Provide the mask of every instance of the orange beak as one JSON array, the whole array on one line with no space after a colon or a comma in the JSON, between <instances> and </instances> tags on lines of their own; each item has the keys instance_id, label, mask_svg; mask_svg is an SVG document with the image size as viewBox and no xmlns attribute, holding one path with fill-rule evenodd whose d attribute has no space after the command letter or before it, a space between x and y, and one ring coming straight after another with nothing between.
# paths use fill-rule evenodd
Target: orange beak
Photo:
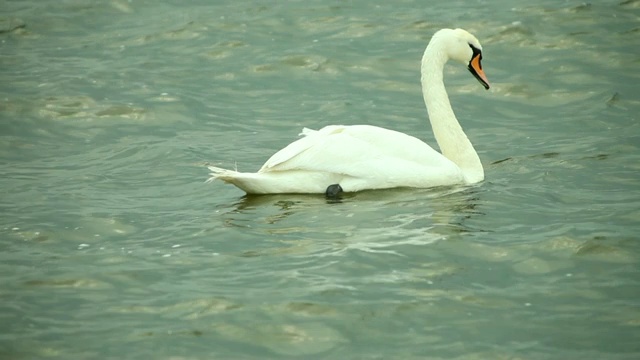
<instances>
[{"instance_id":1,"label":"orange beak","mask_svg":"<svg viewBox=\"0 0 640 360\"><path fill-rule=\"evenodd\" d=\"M485 89L489 89L490 85L486 76L482 68L481 62L482 56L480 52L474 55L474 56L469 63L468 69L485 88Z\"/></svg>"}]
</instances>

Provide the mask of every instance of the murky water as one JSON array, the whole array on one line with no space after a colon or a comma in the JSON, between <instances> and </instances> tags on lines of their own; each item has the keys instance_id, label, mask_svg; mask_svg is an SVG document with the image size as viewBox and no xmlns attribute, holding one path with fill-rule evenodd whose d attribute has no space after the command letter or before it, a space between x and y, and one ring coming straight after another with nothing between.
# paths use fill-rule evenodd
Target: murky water
<instances>
[{"instance_id":1,"label":"murky water","mask_svg":"<svg viewBox=\"0 0 640 360\"><path fill-rule=\"evenodd\" d=\"M0 170L2 218L0 225L0 357L10 359L60 358L247 359L635 359L640 357L640 200L639 1L455 2L288 1L282 2L190 1L62 1L4 1L0 17ZM316 196L284 195L247 198L234 187L220 183L206 184L206 163L255 171L271 154L296 138L302 127L367 123L411 133L434 145L419 87L419 59L430 36L439 28L460 26L476 34L484 46L484 67L493 87L485 92L462 66L448 66L446 83L455 111L485 165L486 181L473 187L423 190L392 190L352 194L335 203Z\"/></svg>"}]
</instances>

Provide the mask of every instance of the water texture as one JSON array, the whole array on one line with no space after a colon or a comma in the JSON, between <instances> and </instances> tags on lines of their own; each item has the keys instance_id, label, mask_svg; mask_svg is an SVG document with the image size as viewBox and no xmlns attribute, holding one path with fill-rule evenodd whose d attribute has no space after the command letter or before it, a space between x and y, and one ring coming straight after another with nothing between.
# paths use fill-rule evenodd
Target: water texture
<instances>
[{"instance_id":1,"label":"water texture","mask_svg":"<svg viewBox=\"0 0 640 360\"><path fill-rule=\"evenodd\" d=\"M0 275L0 359L640 359L640 98L640 0L569 1L314 1L22 1L0 1ZM454 110L483 161L487 179L477 186L433 189L402 189L348 194L340 203L305 195L247 197L238 189L222 183L205 184L208 164L254 172L273 153L296 138L302 127L318 128L331 124L371 124L409 133L435 145L420 92L419 60L431 35L442 27L463 27L477 35L484 47L483 65L493 89L486 91L460 65L449 65L445 79Z\"/></svg>"}]
</instances>

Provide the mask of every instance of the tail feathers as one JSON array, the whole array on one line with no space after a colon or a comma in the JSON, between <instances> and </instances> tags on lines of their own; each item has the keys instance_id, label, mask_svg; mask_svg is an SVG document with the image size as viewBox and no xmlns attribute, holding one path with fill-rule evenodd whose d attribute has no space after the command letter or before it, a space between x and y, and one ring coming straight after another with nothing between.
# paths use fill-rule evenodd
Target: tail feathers
<instances>
[{"instance_id":1,"label":"tail feathers","mask_svg":"<svg viewBox=\"0 0 640 360\"><path fill-rule=\"evenodd\" d=\"M208 183L218 179L234 185L249 194L303 193L324 193L328 184L332 184L339 183L344 176L337 174L317 172L301 171L296 170L284 172L274 171L251 173L245 173L212 166L207 167L211 171L210 176L206 181Z\"/></svg>"},{"instance_id":2,"label":"tail feathers","mask_svg":"<svg viewBox=\"0 0 640 360\"><path fill-rule=\"evenodd\" d=\"M208 166L208 168L211 172L210 177L204 182L209 183L217 179L223 180L224 181L228 181L232 179L240 173L236 171L232 170L225 169L213 166Z\"/></svg>"},{"instance_id":3,"label":"tail feathers","mask_svg":"<svg viewBox=\"0 0 640 360\"><path fill-rule=\"evenodd\" d=\"M266 179L258 173L244 173L232 170L225 169L213 166L207 166L210 171L210 178L205 181L208 183L217 180L221 180L227 183L232 184L244 191L248 193L269 193L270 191L264 188ZM268 180L269 176L266 177Z\"/></svg>"}]
</instances>

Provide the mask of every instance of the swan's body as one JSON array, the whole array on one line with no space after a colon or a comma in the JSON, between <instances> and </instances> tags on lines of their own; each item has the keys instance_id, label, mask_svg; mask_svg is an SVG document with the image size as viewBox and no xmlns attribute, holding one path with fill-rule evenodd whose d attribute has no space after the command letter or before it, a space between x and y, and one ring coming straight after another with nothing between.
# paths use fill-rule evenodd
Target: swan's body
<instances>
[{"instance_id":1,"label":"swan's body","mask_svg":"<svg viewBox=\"0 0 640 360\"><path fill-rule=\"evenodd\" d=\"M431 124L442 154L415 137L399 132L369 125L356 125L352 126L332 125L316 131L305 128L302 133L303 137L274 154L257 173L244 173L210 166L211 176L208 181L219 179L232 184L250 194L295 193L324 193L331 184L338 184L346 193L369 189L377 189L401 187L425 188L434 186L477 183L484 179L483 167L475 150L460 126L452 110L443 82L443 65L450 59L458 60L469 64L469 69L488 90L489 85L481 66L481 47L476 37L461 29L444 29L435 33L424 53L421 66L421 77L424 100L427 107Z\"/></svg>"}]
</instances>

